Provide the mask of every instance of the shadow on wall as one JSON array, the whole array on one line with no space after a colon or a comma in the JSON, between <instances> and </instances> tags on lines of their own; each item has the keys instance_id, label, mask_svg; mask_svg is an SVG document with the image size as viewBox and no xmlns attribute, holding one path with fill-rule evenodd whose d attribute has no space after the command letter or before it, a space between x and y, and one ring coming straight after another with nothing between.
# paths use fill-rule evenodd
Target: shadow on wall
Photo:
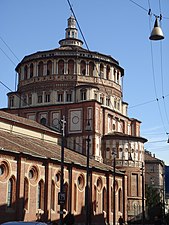
<instances>
[{"instance_id":1,"label":"shadow on wall","mask_svg":"<svg viewBox=\"0 0 169 225\"><path fill-rule=\"evenodd\" d=\"M0 206L0 224L5 222L12 221L30 221L30 222L34 221L38 221L45 222L51 224L59 224L60 221L58 220L54 221L50 221L48 218L48 212L43 213L43 214L39 212L40 213L33 213L32 216L28 214L27 215L28 216L26 219L26 210L24 208L24 199L22 198L20 198L17 202L13 203L10 207L5 204ZM106 223L103 213L101 214L94 215L93 212L93 207L94 203L92 203L92 207L89 207L89 222L90 224L101 225L105 225ZM86 217L85 206L83 206L81 212L81 214L79 215L74 216L74 224L85 224L86 220ZM28 218L29 217L30 219L31 217L33 218L29 220Z\"/></svg>"},{"instance_id":2,"label":"shadow on wall","mask_svg":"<svg viewBox=\"0 0 169 225\"><path fill-rule=\"evenodd\" d=\"M25 210L22 210L20 211L21 208L24 209L23 208L23 202L24 202L23 198L20 198L18 201L18 203L14 202L13 204L9 206L6 204L0 205L0 223L6 222L9 221L15 221L22 220L20 221L24 220L25 216ZM20 208L15 205L19 205L22 206Z\"/></svg>"}]
</instances>

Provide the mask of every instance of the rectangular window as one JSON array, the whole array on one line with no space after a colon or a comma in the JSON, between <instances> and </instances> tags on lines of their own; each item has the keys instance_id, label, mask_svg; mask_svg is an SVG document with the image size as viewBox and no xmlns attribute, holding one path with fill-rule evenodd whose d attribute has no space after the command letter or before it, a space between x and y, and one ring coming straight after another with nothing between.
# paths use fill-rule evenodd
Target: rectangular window
<instances>
[{"instance_id":1,"label":"rectangular window","mask_svg":"<svg viewBox=\"0 0 169 225\"><path fill-rule=\"evenodd\" d=\"M14 97L12 97L14 96L10 97L9 102L10 107L13 107L14 105Z\"/></svg>"},{"instance_id":2,"label":"rectangular window","mask_svg":"<svg viewBox=\"0 0 169 225\"><path fill-rule=\"evenodd\" d=\"M104 100L104 99L101 95L100 99L100 103L103 104Z\"/></svg>"},{"instance_id":3,"label":"rectangular window","mask_svg":"<svg viewBox=\"0 0 169 225\"><path fill-rule=\"evenodd\" d=\"M31 105L32 103L32 95L29 95L28 98L28 105Z\"/></svg>"},{"instance_id":4,"label":"rectangular window","mask_svg":"<svg viewBox=\"0 0 169 225\"><path fill-rule=\"evenodd\" d=\"M110 106L110 99L108 98L106 98L106 106Z\"/></svg>"},{"instance_id":5,"label":"rectangular window","mask_svg":"<svg viewBox=\"0 0 169 225\"><path fill-rule=\"evenodd\" d=\"M71 102L72 100L72 94L71 93L67 93L66 96L66 100L67 102Z\"/></svg>"},{"instance_id":6,"label":"rectangular window","mask_svg":"<svg viewBox=\"0 0 169 225\"><path fill-rule=\"evenodd\" d=\"M138 174L132 174L131 179L131 185L132 189L131 196L138 196Z\"/></svg>"},{"instance_id":7,"label":"rectangular window","mask_svg":"<svg viewBox=\"0 0 169 225\"><path fill-rule=\"evenodd\" d=\"M81 91L81 100L86 100L86 89L85 91Z\"/></svg>"},{"instance_id":8,"label":"rectangular window","mask_svg":"<svg viewBox=\"0 0 169 225\"><path fill-rule=\"evenodd\" d=\"M27 98L28 97L24 96L22 98L22 105L25 106L27 105Z\"/></svg>"},{"instance_id":9,"label":"rectangular window","mask_svg":"<svg viewBox=\"0 0 169 225\"><path fill-rule=\"evenodd\" d=\"M58 100L57 98L58 102L63 102L63 93L58 93Z\"/></svg>"},{"instance_id":10,"label":"rectangular window","mask_svg":"<svg viewBox=\"0 0 169 225\"><path fill-rule=\"evenodd\" d=\"M38 95L38 103L42 103L42 95Z\"/></svg>"},{"instance_id":11,"label":"rectangular window","mask_svg":"<svg viewBox=\"0 0 169 225\"><path fill-rule=\"evenodd\" d=\"M155 172L154 166L150 166L150 172Z\"/></svg>"},{"instance_id":12,"label":"rectangular window","mask_svg":"<svg viewBox=\"0 0 169 225\"><path fill-rule=\"evenodd\" d=\"M50 95L51 94L47 93L45 95L45 102L50 102Z\"/></svg>"}]
</instances>

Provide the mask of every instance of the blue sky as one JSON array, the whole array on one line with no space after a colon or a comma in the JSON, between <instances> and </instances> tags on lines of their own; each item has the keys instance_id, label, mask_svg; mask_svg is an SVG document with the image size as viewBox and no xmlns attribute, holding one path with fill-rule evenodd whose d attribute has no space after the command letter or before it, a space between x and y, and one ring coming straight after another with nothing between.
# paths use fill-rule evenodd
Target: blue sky
<instances>
[{"instance_id":1,"label":"blue sky","mask_svg":"<svg viewBox=\"0 0 169 225\"><path fill-rule=\"evenodd\" d=\"M123 82L123 100L129 104L129 117L136 118L142 122L141 129L141 135L149 140L145 147L149 151L156 155L156 157L162 160L169 166L169 144L167 144L167 137L166 132L169 133L169 4L168 0L134 0L134 2L130 0L69 0L73 4L73 8L90 50L110 55L118 61L125 71ZM15 67L24 56L38 51L52 49L59 47L58 41L64 37L67 24L67 20L71 13L67 0L17 0L13 1L9 0L0 0L0 81L13 91L15 90ZM151 12L156 15L162 14L163 18L161 22L162 29L165 37L164 41L149 41L150 32L154 25L155 17L148 15L147 10L151 7ZM0 83L0 89L1 95L0 104L0 108L7 107L7 93L10 91ZM79 38L82 38L79 31Z\"/></svg>"}]
</instances>

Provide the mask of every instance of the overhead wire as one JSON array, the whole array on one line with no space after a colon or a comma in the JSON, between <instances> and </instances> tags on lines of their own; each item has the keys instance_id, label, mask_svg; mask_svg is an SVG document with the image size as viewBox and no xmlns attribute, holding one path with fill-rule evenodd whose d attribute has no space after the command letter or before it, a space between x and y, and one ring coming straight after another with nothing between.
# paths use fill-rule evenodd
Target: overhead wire
<instances>
[{"instance_id":1,"label":"overhead wire","mask_svg":"<svg viewBox=\"0 0 169 225\"><path fill-rule=\"evenodd\" d=\"M159 98L156 96L158 96L157 93L157 89L155 77L154 59L153 54L153 47L152 42L150 42L150 46L151 50L150 49L151 55L152 71L153 83L155 94L156 99L159 112L162 124L165 131L167 134L167 131L164 121L161 109L159 102ZM162 59L162 43L160 47L161 57L161 72L162 88L162 92L163 90L163 74ZM149 14L149 29L151 33L151 24L150 20L151 14ZM162 17L161 10L161 5L159 6L160 8L160 21ZM151 9L149 0L148 0L148 4L150 9ZM164 96L164 93L161 95ZM162 98L163 100L163 97Z\"/></svg>"},{"instance_id":2,"label":"overhead wire","mask_svg":"<svg viewBox=\"0 0 169 225\"><path fill-rule=\"evenodd\" d=\"M148 104L152 103L157 101L157 99L154 99L155 100L150 100L145 102L134 105L129 107L129 109L137 107ZM165 95L164 97L168 97L169 95L169 94ZM163 97L160 98L158 98L158 100L161 100Z\"/></svg>"},{"instance_id":3,"label":"overhead wire","mask_svg":"<svg viewBox=\"0 0 169 225\"><path fill-rule=\"evenodd\" d=\"M159 18L161 16L159 16L151 11L150 2L149 0L148 1L149 9L147 9L133 0L128 0L138 7L145 11L150 15L150 14L154 16ZM168 21L169 17L163 16L163 19L167 19Z\"/></svg>"},{"instance_id":4,"label":"overhead wire","mask_svg":"<svg viewBox=\"0 0 169 225\"><path fill-rule=\"evenodd\" d=\"M19 63L20 60L19 59L9 46L4 40L0 35L0 37L1 41L5 44L8 49L13 55L17 60Z\"/></svg>"},{"instance_id":5,"label":"overhead wire","mask_svg":"<svg viewBox=\"0 0 169 225\"><path fill-rule=\"evenodd\" d=\"M160 42L160 57L161 61L160 59L161 65L161 77L162 93L162 97L164 109L165 117L166 115L166 120L168 124L169 127L169 117L167 112L165 99L164 92L164 81L163 66L163 49L162 42ZM159 0L159 8L161 17L162 19L162 11L161 4L161 0ZM162 27L162 20L160 20L160 24L161 22L160 26Z\"/></svg>"},{"instance_id":6,"label":"overhead wire","mask_svg":"<svg viewBox=\"0 0 169 225\"><path fill-rule=\"evenodd\" d=\"M16 92L15 93L16 97L17 97L22 101L24 101L22 102L29 106L31 106L25 99ZM0 84L1 84L11 92L13 92L12 89L9 88L5 83L0 80Z\"/></svg>"},{"instance_id":7,"label":"overhead wire","mask_svg":"<svg viewBox=\"0 0 169 225\"><path fill-rule=\"evenodd\" d=\"M68 3L72 12L74 17L75 17L78 27L83 39L88 50L90 51L86 40L84 36L78 21L71 5L69 0L67 0ZM156 100L148 101L149 102L139 104L135 106L129 107L130 108L131 108L145 104L146 104L156 101L158 102L159 98L157 98L157 94L155 81L155 77L153 74L153 79L155 90L156 96ZM144 10L144 11L148 12L148 10L135 2L132 0L128 0L133 3ZM19 60L18 58L9 47L4 40L0 37L0 38L12 53L15 57ZM14 62L7 56L12 63L16 66ZM1 81L0 83L4 85ZM164 94L163 96L163 101L164 99ZM159 0L159 4L160 4L160 0ZM4 86L8 88L6 85ZM1 51L3 51L2 48ZM9 89L8 89L8 90L12 91ZM107 94L107 89L106 92ZM154 13L153 15L155 15ZM166 107L164 108L166 109ZM168 110L164 110L166 111ZM154 69L154 66L153 67ZM96 68L97 70L97 67ZM101 80L102 82L102 79ZM105 85L104 86L105 88Z\"/></svg>"},{"instance_id":8,"label":"overhead wire","mask_svg":"<svg viewBox=\"0 0 169 225\"><path fill-rule=\"evenodd\" d=\"M15 62L8 56L4 50L0 47L0 49L3 53L10 61L14 66L16 66Z\"/></svg>"},{"instance_id":9,"label":"overhead wire","mask_svg":"<svg viewBox=\"0 0 169 225\"><path fill-rule=\"evenodd\" d=\"M7 48L17 60L19 63L20 60L19 59L14 52L9 46L5 40L0 36L0 40L4 43ZM11 62L16 68L16 63L12 60L2 48L0 48L1 50L4 54ZM15 76L15 90L16 92L16 88L17 84L16 86L17 79L17 76Z\"/></svg>"},{"instance_id":10,"label":"overhead wire","mask_svg":"<svg viewBox=\"0 0 169 225\"><path fill-rule=\"evenodd\" d=\"M90 51L89 47L86 40L81 28L76 16L72 6L70 0L67 0L68 4L73 15L77 23L77 25L82 37L88 51ZM109 97L109 93L107 91L106 87L100 74L99 73L98 69L96 65L95 63L95 65L96 71L99 76L103 86L105 90L105 92L107 95L107 97ZM112 102L111 103L111 99L109 99L110 101L110 105L115 112L116 115L116 111L114 106Z\"/></svg>"},{"instance_id":11,"label":"overhead wire","mask_svg":"<svg viewBox=\"0 0 169 225\"><path fill-rule=\"evenodd\" d=\"M147 12L148 12L148 10L139 4L132 0L128 0L140 8Z\"/></svg>"},{"instance_id":12,"label":"overhead wire","mask_svg":"<svg viewBox=\"0 0 169 225\"><path fill-rule=\"evenodd\" d=\"M160 51L161 61L160 59L161 65L161 75L162 89L162 97L163 101L164 109L165 114L167 123L168 123L168 128L169 126L169 119L166 107L166 104L164 94L164 84L163 80L164 81L163 66L163 54L162 50L163 50L162 46L162 42L160 42ZM162 19L162 11L161 4L161 0L159 0L159 8L161 17ZM160 20L161 26L162 28L162 20ZM166 133L167 135L167 132Z\"/></svg>"},{"instance_id":13,"label":"overhead wire","mask_svg":"<svg viewBox=\"0 0 169 225\"><path fill-rule=\"evenodd\" d=\"M160 105L159 102L159 98L157 96L156 82L155 77L154 64L153 53L153 49L152 44L150 41L151 49L151 53L152 65L153 81L154 89L157 103L161 120L163 125L164 131L165 129L166 134L168 134L166 128L163 118ZM139 4L132 0L128 0L137 6L138 7L147 12L150 17L149 18L149 25L150 31L151 33L151 29L150 18L152 15L156 17L156 18L160 18L160 24L162 19L162 18L167 19L169 19L169 18L164 16L162 17L161 1L159 0L159 8L160 14L159 16L155 14L151 11L150 1L148 0L148 4L149 10L148 10ZM163 81L163 69L162 60L163 62L162 55L162 44L160 41L161 62L161 73L162 91L162 99L163 101L165 114L167 119L167 123L169 124L169 121L166 107L164 94ZM153 100L154 101L146 102L141 104L135 105L137 106L144 105L142 104L147 104L155 101ZM132 108L131 106L130 108Z\"/></svg>"}]
</instances>

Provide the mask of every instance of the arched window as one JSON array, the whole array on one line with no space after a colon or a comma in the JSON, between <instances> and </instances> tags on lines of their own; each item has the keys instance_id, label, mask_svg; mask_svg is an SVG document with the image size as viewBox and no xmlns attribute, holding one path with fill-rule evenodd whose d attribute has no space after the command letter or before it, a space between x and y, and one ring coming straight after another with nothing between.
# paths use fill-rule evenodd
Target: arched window
<instances>
[{"instance_id":1,"label":"arched window","mask_svg":"<svg viewBox=\"0 0 169 225\"><path fill-rule=\"evenodd\" d=\"M73 60L69 60L68 63L68 74L72 74L70 75L74 74L74 61Z\"/></svg>"},{"instance_id":2,"label":"arched window","mask_svg":"<svg viewBox=\"0 0 169 225\"><path fill-rule=\"evenodd\" d=\"M77 187L75 183L74 185L74 211L76 211L77 207Z\"/></svg>"},{"instance_id":3,"label":"arched window","mask_svg":"<svg viewBox=\"0 0 169 225\"><path fill-rule=\"evenodd\" d=\"M115 98L114 103L114 108L117 109L117 100Z\"/></svg>"},{"instance_id":4,"label":"arched window","mask_svg":"<svg viewBox=\"0 0 169 225\"><path fill-rule=\"evenodd\" d=\"M28 180L26 177L24 180L24 208L27 209L28 209L28 200L29 186Z\"/></svg>"},{"instance_id":5,"label":"arched window","mask_svg":"<svg viewBox=\"0 0 169 225\"><path fill-rule=\"evenodd\" d=\"M113 212L114 198L114 194L113 196L114 191L113 193L113 188L111 186L111 212Z\"/></svg>"},{"instance_id":6,"label":"arched window","mask_svg":"<svg viewBox=\"0 0 169 225\"><path fill-rule=\"evenodd\" d=\"M38 76L43 76L43 62L41 62L43 61L39 62L38 67Z\"/></svg>"},{"instance_id":7,"label":"arched window","mask_svg":"<svg viewBox=\"0 0 169 225\"><path fill-rule=\"evenodd\" d=\"M117 75L117 82L119 85L120 79L120 74L118 70Z\"/></svg>"},{"instance_id":8,"label":"arched window","mask_svg":"<svg viewBox=\"0 0 169 225\"><path fill-rule=\"evenodd\" d=\"M86 62L82 60L80 66L81 75L86 75Z\"/></svg>"},{"instance_id":9,"label":"arched window","mask_svg":"<svg viewBox=\"0 0 169 225\"><path fill-rule=\"evenodd\" d=\"M114 69L113 72L113 81L116 82L116 69Z\"/></svg>"},{"instance_id":10,"label":"arched window","mask_svg":"<svg viewBox=\"0 0 169 225\"><path fill-rule=\"evenodd\" d=\"M118 192L118 209L121 213L123 208L123 206L122 208L123 204L122 192L121 187Z\"/></svg>"},{"instance_id":11,"label":"arched window","mask_svg":"<svg viewBox=\"0 0 169 225\"><path fill-rule=\"evenodd\" d=\"M14 178L12 177L11 177L8 182L8 192L7 203L7 207L12 208L14 208L14 206L16 199L16 182Z\"/></svg>"},{"instance_id":12,"label":"arched window","mask_svg":"<svg viewBox=\"0 0 169 225\"><path fill-rule=\"evenodd\" d=\"M97 202L97 189L95 185L94 187L94 192L93 196L94 194L93 198L94 202L93 203L93 211L96 212Z\"/></svg>"},{"instance_id":13,"label":"arched window","mask_svg":"<svg viewBox=\"0 0 169 225\"><path fill-rule=\"evenodd\" d=\"M64 185L65 195L66 195L65 198L66 196L65 203L65 210L68 211L68 205L69 203L68 198L69 200L68 193L68 185L66 182Z\"/></svg>"},{"instance_id":14,"label":"arched window","mask_svg":"<svg viewBox=\"0 0 169 225\"><path fill-rule=\"evenodd\" d=\"M32 103L32 94L28 94L28 105L31 105Z\"/></svg>"},{"instance_id":15,"label":"arched window","mask_svg":"<svg viewBox=\"0 0 169 225\"><path fill-rule=\"evenodd\" d=\"M27 64L24 68L24 79L25 81L28 77L28 69Z\"/></svg>"},{"instance_id":16,"label":"arched window","mask_svg":"<svg viewBox=\"0 0 169 225\"><path fill-rule=\"evenodd\" d=\"M52 179L51 190L51 209L54 210L55 208L55 184L53 180Z\"/></svg>"},{"instance_id":17,"label":"arched window","mask_svg":"<svg viewBox=\"0 0 169 225\"><path fill-rule=\"evenodd\" d=\"M48 61L47 62L47 75L51 75L52 73L52 61L50 60Z\"/></svg>"},{"instance_id":18,"label":"arched window","mask_svg":"<svg viewBox=\"0 0 169 225\"><path fill-rule=\"evenodd\" d=\"M44 182L42 180L38 183L37 198L37 208L40 209L44 210L44 196L45 198L44 193Z\"/></svg>"},{"instance_id":19,"label":"arched window","mask_svg":"<svg viewBox=\"0 0 169 225\"><path fill-rule=\"evenodd\" d=\"M110 66L107 65L106 70L106 79L110 79Z\"/></svg>"},{"instance_id":20,"label":"arched window","mask_svg":"<svg viewBox=\"0 0 169 225\"><path fill-rule=\"evenodd\" d=\"M59 60L58 65L58 74L64 74L64 61L63 60Z\"/></svg>"},{"instance_id":21,"label":"arched window","mask_svg":"<svg viewBox=\"0 0 169 225\"><path fill-rule=\"evenodd\" d=\"M107 212L107 193L105 187L103 188L102 197L102 204L103 206L102 207L103 211Z\"/></svg>"},{"instance_id":22,"label":"arched window","mask_svg":"<svg viewBox=\"0 0 169 225\"><path fill-rule=\"evenodd\" d=\"M100 65L100 77L103 78L104 76L104 67L102 63Z\"/></svg>"},{"instance_id":23,"label":"arched window","mask_svg":"<svg viewBox=\"0 0 169 225\"><path fill-rule=\"evenodd\" d=\"M33 63L31 63L30 68L30 78L34 77L33 76L33 70L34 68Z\"/></svg>"},{"instance_id":24,"label":"arched window","mask_svg":"<svg viewBox=\"0 0 169 225\"><path fill-rule=\"evenodd\" d=\"M94 63L93 62L89 62L89 76L93 76L94 74Z\"/></svg>"}]
</instances>

